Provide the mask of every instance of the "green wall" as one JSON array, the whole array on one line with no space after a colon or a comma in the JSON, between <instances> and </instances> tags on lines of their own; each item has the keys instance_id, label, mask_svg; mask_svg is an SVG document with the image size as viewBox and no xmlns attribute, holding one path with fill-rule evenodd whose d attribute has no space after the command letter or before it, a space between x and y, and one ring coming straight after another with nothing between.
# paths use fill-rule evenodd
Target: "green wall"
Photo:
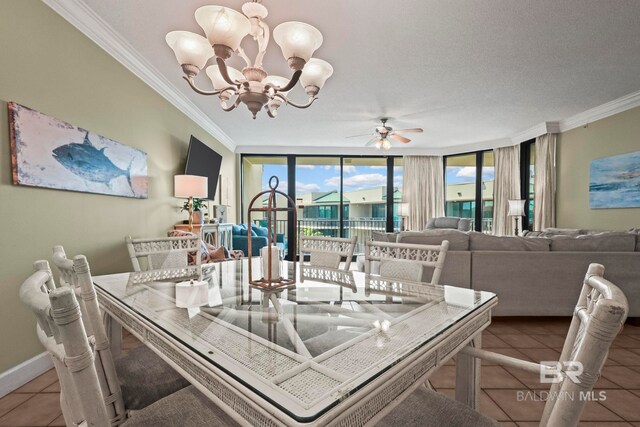
<instances>
[{"instance_id":1,"label":"green wall","mask_svg":"<svg viewBox=\"0 0 640 427\"><path fill-rule=\"evenodd\" d=\"M0 225L2 230L0 248L0 336L3 340L0 355L0 373L44 351L36 339L34 316L19 302L18 289L21 283L32 271L33 260L50 258L51 246L62 243L69 255L84 254L89 258L94 275L131 270L124 243L124 235L147 237L164 235L171 226L187 217L177 209L179 201L173 197L173 175L183 171L189 137L192 133L224 156L222 173L231 188L229 193L234 195L236 175L235 156L198 126L52 10L38 0L2 1L0 16ZM149 198L145 200L44 189L12 185L11 178L7 101L13 101L147 152L148 156ZM231 207L230 218L235 218L235 208Z\"/></svg>"},{"instance_id":2,"label":"green wall","mask_svg":"<svg viewBox=\"0 0 640 427\"><path fill-rule=\"evenodd\" d=\"M558 141L556 210L558 227L595 229L602 230L624 230L634 227L640 227L640 208L610 209L589 209L589 173L591 160L631 152L640 151L640 108L635 108L570 131L560 134Z\"/></svg>"}]
</instances>

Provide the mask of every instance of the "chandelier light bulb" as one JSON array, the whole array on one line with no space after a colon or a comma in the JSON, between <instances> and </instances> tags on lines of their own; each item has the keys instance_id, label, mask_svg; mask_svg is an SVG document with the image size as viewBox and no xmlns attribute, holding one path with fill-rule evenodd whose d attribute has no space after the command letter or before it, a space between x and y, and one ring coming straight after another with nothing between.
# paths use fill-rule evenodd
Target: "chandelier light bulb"
<instances>
[{"instance_id":1,"label":"chandelier light bulb","mask_svg":"<svg viewBox=\"0 0 640 427\"><path fill-rule=\"evenodd\" d=\"M382 140L381 145L384 150L387 150L391 148L391 144L386 138Z\"/></svg>"},{"instance_id":2,"label":"chandelier light bulb","mask_svg":"<svg viewBox=\"0 0 640 427\"><path fill-rule=\"evenodd\" d=\"M375 144L375 148L379 150L382 148L382 142L381 140L377 140Z\"/></svg>"}]
</instances>

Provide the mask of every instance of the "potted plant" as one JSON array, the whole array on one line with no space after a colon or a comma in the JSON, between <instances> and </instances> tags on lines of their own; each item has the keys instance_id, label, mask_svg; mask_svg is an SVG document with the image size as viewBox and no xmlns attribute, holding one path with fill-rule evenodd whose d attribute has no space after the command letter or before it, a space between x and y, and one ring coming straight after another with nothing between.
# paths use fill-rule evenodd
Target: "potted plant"
<instances>
[{"instance_id":1,"label":"potted plant","mask_svg":"<svg viewBox=\"0 0 640 427\"><path fill-rule=\"evenodd\" d=\"M195 224L204 224L204 215L202 211L209 208L205 202L204 199L196 198L192 198L193 222ZM181 211L189 210L189 201L185 201Z\"/></svg>"}]
</instances>

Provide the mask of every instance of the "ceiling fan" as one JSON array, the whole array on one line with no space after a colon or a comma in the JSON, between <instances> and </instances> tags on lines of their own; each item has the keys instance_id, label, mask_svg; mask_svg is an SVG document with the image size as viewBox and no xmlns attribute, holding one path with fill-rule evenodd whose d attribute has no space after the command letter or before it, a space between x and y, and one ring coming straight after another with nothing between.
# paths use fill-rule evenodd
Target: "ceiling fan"
<instances>
[{"instance_id":1,"label":"ceiling fan","mask_svg":"<svg viewBox=\"0 0 640 427\"><path fill-rule=\"evenodd\" d=\"M365 144L365 147L374 146L378 149L388 150L392 146L390 140L391 139L405 144L410 142L411 140L401 135L405 133L419 133L423 132L423 128L415 128L395 130L391 127L386 125L388 118L381 118L381 126L375 127L374 137ZM346 137L351 138L366 136L370 136L372 134L367 134L357 135Z\"/></svg>"}]
</instances>

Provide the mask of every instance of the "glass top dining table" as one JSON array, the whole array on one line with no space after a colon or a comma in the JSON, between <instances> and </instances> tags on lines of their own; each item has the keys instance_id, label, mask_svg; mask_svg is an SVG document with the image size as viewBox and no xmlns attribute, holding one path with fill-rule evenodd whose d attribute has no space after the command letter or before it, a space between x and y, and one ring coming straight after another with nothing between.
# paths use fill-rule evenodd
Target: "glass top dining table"
<instances>
[{"instance_id":1,"label":"glass top dining table","mask_svg":"<svg viewBox=\"0 0 640 427\"><path fill-rule=\"evenodd\" d=\"M348 272L298 264L296 285L286 288L267 290L249 285L248 260L219 262L203 270L202 280L208 283L208 303L200 307L180 308L176 306L176 282L185 281L185 277L172 270L116 274L93 277L103 304L110 299L146 323L154 326L188 349L297 422L304 423L314 420L404 359L444 334L456 324L486 306L495 304L495 294L451 286L442 286L394 280L358 272ZM285 274L293 275L292 263L284 262ZM259 259L254 259L253 273L260 272Z\"/></svg>"}]
</instances>

